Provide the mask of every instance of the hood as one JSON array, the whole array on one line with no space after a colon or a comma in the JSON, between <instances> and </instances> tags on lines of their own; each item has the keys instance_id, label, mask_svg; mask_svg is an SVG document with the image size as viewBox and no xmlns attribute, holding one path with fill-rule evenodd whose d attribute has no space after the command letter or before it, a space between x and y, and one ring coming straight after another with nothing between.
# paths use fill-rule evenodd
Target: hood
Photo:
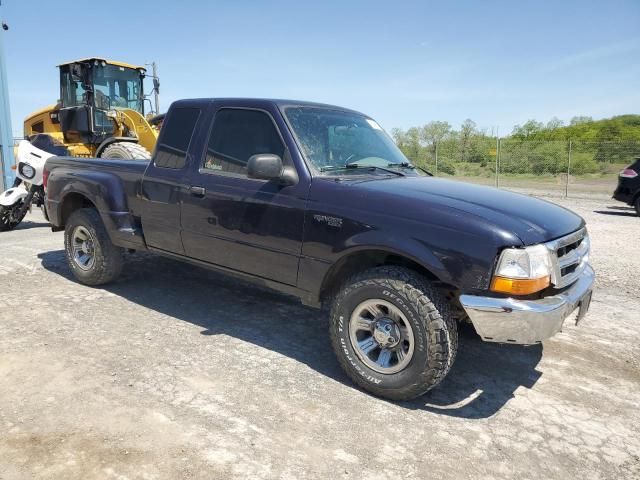
<instances>
[{"instance_id":1,"label":"hood","mask_svg":"<svg viewBox=\"0 0 640 480\"><path fill-rule=\"evenodd\" d=\"M584 226L584 221L581 217L569 210L549 202L525 195L495 188L432 177L410 177L354 182L354 187L393 197L395 206L399 214L403 211L419 220L421 210L420 205L438 209L453 210L478 217L488 223L514 234L526 245L541 243L558 238L573 232Z\"/></svg>"}]
</instances>

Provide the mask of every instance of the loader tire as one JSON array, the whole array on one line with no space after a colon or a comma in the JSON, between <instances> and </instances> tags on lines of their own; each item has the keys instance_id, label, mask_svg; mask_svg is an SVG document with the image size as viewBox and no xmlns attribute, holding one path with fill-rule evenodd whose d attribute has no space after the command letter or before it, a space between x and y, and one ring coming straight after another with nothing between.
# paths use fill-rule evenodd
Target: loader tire
<instances>
[{"instance_id":1,"label":"loader tire","mask_svg":"<svg viewBox=\"0 0 640 480\"><path fill-rule=\"evenodd\" d=\"M151 154L146 148L136 143L130 142L116 142L106 147L99 158L134 160L147 160L151 159Z\"/></svg>"}]
</instances>

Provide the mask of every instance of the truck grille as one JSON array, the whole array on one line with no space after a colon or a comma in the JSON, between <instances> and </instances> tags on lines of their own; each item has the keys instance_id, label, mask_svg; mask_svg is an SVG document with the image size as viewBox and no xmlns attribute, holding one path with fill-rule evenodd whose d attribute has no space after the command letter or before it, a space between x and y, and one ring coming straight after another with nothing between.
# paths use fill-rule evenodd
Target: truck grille
<instances>
[{"instance_id":1,"label":"truck grille","mask_svg":"<svg viewBox=\"0 0 640 480\"><path fill-rule=\"evenodd\" d=\"M582 228L576 232L556 240L546 243L547 248L551 251L552 265L551 283L557 288L563 288L575 282L588 264L589 258L590 243L586 228Z\"/></svg>"}]
</instances>

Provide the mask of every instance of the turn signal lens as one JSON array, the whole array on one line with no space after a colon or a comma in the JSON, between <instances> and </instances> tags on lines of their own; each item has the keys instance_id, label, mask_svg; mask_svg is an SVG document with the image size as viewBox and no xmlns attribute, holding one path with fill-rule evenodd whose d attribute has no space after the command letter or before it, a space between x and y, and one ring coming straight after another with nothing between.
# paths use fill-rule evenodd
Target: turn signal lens
<instances>
[{"instance_id":1,"label":"turn signal lens","mask_svg":"<svg viewBox=\"0 0 640 480\"><path fill-rule=\"evenodd\" d=\"M14 171L18 168L17 167L15 164L11 166L11 170L15 170Z\"/></svg>"},{"instance_id":2,"label":"turn signal lens","mask_svg":"<svg viewBox=\"0 0 640 480\"><path fill-rule=\"evenodd\" d=\"M495 276L492 281L491 286L491 290L495 292L516 295L526 295L535 293L546 288L550 285L550 276L547 276L535 279L518 279Z\"/></svg>"}]
</instances>

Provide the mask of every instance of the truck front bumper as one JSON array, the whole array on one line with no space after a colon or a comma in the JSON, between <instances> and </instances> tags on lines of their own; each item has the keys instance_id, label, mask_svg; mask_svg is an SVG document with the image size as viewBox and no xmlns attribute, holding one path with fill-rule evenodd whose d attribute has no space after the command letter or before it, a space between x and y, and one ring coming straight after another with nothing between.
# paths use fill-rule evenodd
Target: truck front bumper
<instances>
[{"instance_id":1,"label":"truck front bumper","mask_svg":"<svg viewBox=\"0 0 640 480\"><path fill-rule=\"evenodd\" d=\"M585 313L589 306L595 274L591 266L587 265L578 279L569 287L559 294L536 300L520 300L512 298L499 298L470 295L460 295L460 301L479 335L484 341L522 344L534 344L552 336L561 330L565 319L573 312L582 305L581 313Z\"/></svg>"}]
</instances>

